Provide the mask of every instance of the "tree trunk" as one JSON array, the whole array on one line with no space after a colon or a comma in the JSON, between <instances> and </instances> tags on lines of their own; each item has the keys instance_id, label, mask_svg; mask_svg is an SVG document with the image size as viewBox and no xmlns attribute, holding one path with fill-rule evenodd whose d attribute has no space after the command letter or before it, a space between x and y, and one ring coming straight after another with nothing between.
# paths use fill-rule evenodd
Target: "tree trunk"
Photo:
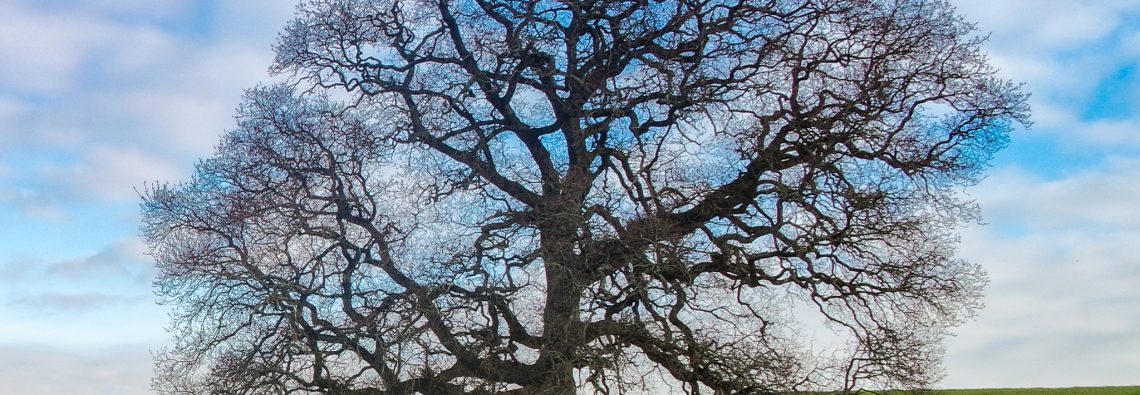
<instances>
[{"instance_id":1,"label":"tree trunk","mask_svg":"<svg viewBox=\"0 0 1140 395\"><path fill-rule=\"evenodd\" d=\"M573 375L573 370L572 365L568 363L564 363L553 367L548 373L548 379L541 384L534 386L524 393L530 395L574 395L577 393Z\"/></svg>"},{"instance_id":2,"label":"tree trunk","mask_svg":"<svg viewBox=\"0 0 1140 395\"><path fill-rule=\"evenodd\" d=\"M583 286L576 277L576 257L574 253L574 240L577 221L566 221L574 215L554 215L551 228L543 229L543 251L547 288L547 298L544 308L543 320L544 326L543 330L544 344L538 363L549 367L547 374L536 387L534 394L549 395L571 395L576 393L576 385L573 374L578 350L582 346L581 301Z\"/></svg>"}]
</instances>

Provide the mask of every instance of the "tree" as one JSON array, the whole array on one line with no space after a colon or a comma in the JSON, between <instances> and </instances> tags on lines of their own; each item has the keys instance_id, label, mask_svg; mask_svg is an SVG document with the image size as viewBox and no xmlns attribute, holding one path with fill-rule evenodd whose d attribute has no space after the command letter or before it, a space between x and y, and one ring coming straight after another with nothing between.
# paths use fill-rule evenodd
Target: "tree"
<instances>
[{"instance_id":1,"label":"tree","mask_svg":"<svg viewBox=\"0 0 1140 395\"><path fill-rule=\"evenodd\" d=\"M151 186L143 193L144 232L159 267L158 294L174 309L171 329L178 340L158 356L155 387L168 393L278 393L403 394L488 393L551 394L656 391L733 394L875 386L919 387L937 378L939 338L977 309L985 275L979 266L954 258L955 230L977 212L959 189L975 181L1014 123L1026 120L1025 96L1017 86L996 78L971 27L945 2L934 0L607 0L572 2L539 0L309 0L279 38L275 71L289 76L288 83L251 89L238 112L238 124L184 184ZM832 355L812 345L797 329L822 321L848 341Z\"/></svg>"}]
</instances>

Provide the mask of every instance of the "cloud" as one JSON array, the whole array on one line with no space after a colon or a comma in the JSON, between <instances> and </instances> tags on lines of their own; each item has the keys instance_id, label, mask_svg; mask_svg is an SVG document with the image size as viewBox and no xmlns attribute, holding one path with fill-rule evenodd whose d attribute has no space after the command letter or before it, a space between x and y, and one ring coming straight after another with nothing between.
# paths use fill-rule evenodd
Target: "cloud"
<instances>
[{"instance_id":1,"label":"cloud","mask_svg":"<svg viewBox=\"0 0 1140 395\"><path fill-rule=\"evenodd\" d=\"M79 5L59 0L46 2L3 2L0 6L0 84L0 186L0 201L19 208L29 219L65 220L74 216L83 204L130 203L132 212L137 188L147 181L175 181L188 176L196 159L209 155L222 132L233 125L232 114L244 90L267 78L273 36L289 15L290 6L268 1L208 3L196 2L144 2L136 0L103 0ZM197 24L209 27L209 33L195 31Z\"/></svg>"},{"instance_id":2,"label":"cloud","mask_svg":"<svg viewBox=\"0 0 1140 395\"><path fill-rule=\"evenodd\" d=\"M8 305L20 308L32 310L46 314L77 312L81 311L87 312L147 301L147 298L139 296L125 296L92 292L86 293L48 293L23 295L12 300Z\"/></svg>"},{"instance_id":3,"label":"cloud","mask_svg":"<svg viewBox=\"0 0 1140 395\"><path fill-rule=\"evenodd\" d=\"M91 37L101 35L103 30L92 25L90 21L63 15L53 19L48 15L27 7L19 2L0 2L0 52L6 55L0 59L0 85L30 91L50 90L57 91L69 85L71 76L78 67L82 54L81 49L88 44ZM87 31L92 35L68 34L80 30Z\"/></svg>"},{"instance_id":4,"label":"cloud","mask_svg":"<svg viewBox=\"0 0 1140 395\"><path fill-rule=\"evenodd\" d=\"M181 13L190 11L193 1L189 0L164 0L160 1L146 0L88 0L80 2L53 0L44 1L39 2L54 11L68 10L85 14L94 14L118 19L149 20L160 20L176 16Z\"/></svg>"},{"instance_id":5,"label":"cloud","mask_svg":"<svg viewBox=\"0 0 1140 395\"><path fill-rule=\"evenodd\" d=\"M1137 208L1136 196L1140 195L1140 157L1114 157L1098 162L1095 166L1081 170L1075 170L1059 179L1051 180L1038 176L1023 168L1011 167L997 169L989 174L989 178L973 189L973 195L983 207L986 221L994 223L996 227L1016 227L1027 231L1040 232L1075 231L1083 233L1095 230L1107 231L1140 230L1140 212Z\"/></svg>"},{"instance_id":6,"label":"cloud","mask_svg":"<svg viewBox=\"0 0 1140 395\"><path fill-rule=\"evenodd\" d=\"M1140 369L1140 357L1121 351L1140 348L1135 328L1140 327L1140 312L1133 301L1140 300L1140 260L1131 253L1140 233L1140 213L1134 199L1140 195L1140 124L1134 89L1140 81L1132 70L1140 57L1140 24L1136 24L1140 3L1129 1L1072 2L1068 1L1012 0L1006 1L954 0L967 19L978 21L981 33L993 33L986 49L1004 77L1025 83L1032 96L1034 129L1015 134L1011 151L1021 151L1022 164L997 169L973 191L990 225L966 230L960 255L985 266L993 279L987 291L986 305L977 322L966 324L948 344L948 378L941 384L946 387L1052 386L1130 384ZM1040 174L1044 169L1063 169L1058 174Z\"/></svg>"},{"instance_id":7,"label":"cloud","mask_svg":"<svg viewBox=\"0 0 1140 395\"><path fill-rule=\"evenodd\" d=\"M0 59L0 88L7 87L25 94L39 95L75 93L75 89L84 85L83 75L93 69L91 61L101 60L115 62L137 51L149 49L147 44L157 33L146 25L125 25L109 18L104 18L69 7L44 8L42 3L34 6L20 2L7 1L0 5L0 52L6 55Z\"/></svg>"},{"instance_id":8,"label":"cloud","mask_svg":"<svg viewBox=\"0 0 1140 395\"><path fill-rule=\"evenodd\" d=\"M80 394L91 395L136 395L148 394L149 380L151 376L151 359L146 345L133 345L108 348L77 349L67 349L41 344L0 344L0 380L6 393L29 395Z\"/></svg>"},{"instance_id":9,"label":"cloud","mask_svg":"<svg viewBox=\"0 0 1140 395\"><path fill-rule=\"evenodd\" d=\"M92 254L50 261L34 255L19 259L12 259L0 266L0 346L6 342L47 342L62 347L86 347L92 345L126 344L146 339L163 339L163 326L167 322L166 309L157 305L151 287L154 270L145 253L145 245L136 239L130 238L113 242Z\"/></svg>"},{"instance_id":10,"label":"cloud","mask_svg":"<svg viewBox=\"0 0 1140 395\"><path fill-rule=\"evenodd\" d=\"M59 292L43 292L44 287L51 283L58 283L70 290L83 289L99 290L109 288L129 291L133 294L149 294L149 286L154 276L154 267L147 253L147 246L139 238L131 237L110 243L93 254L51 261L35 258L11 259L0 265L0 282L15 285L22 283L40 286L28 288L38 294L64 294ZM0 290L0 295L12 292L12 285Z\"/></svg>"},{"instance_id":11,"label":"cloud","mask_svg":"<svg viewBox=\"0 0 1140 395\"><path fill-rule=\"evenodd\" d=\"M948 341L948 376L941 385L948 388L978 387L1136 385L1134 372L1140 371L1140 359L1128 350L1140 348L1135 329L1140 327L1140 313L1134 302L1140 299L1140 258L1134 254L1135 241L1140 239L1140 210L1136 209L1135 196L1140 196L1140 159L1117 159L1053 180L1042 179L1025 170L1012 168L1000 169L973 191L991 225L971 227L963 233L960 256L985 266L991 277L984 308L977 320L958 329L958 336Z\"/></svg>"},{"instance_id":12,"label":"cloud","mask_svg":"<svg viewBox=\"0 0 1140 395\"><path fill-rule=\"evenodd\" d=\"M1140 115L1140 101L1135 88L1140 87L1140 74L1129 71L1140 66L1140 47L1135 39L1140 36L1140 3L1132 1L1102 1L1090 2L1023 0L996 1L978 0L954 0L955 4L968 20L978 21L979 32L992 34L985 48L1004 78L1025 83L1027 91L1033 93L1030 102L1033 109L1034 130L1028 132L1029 137L1058 139L1064 143L1099 152L1115 152L1140 148L1139 124L1132 115Z\"/></svg>"},{"instance_id":13,"label":"cloud","mask_svg":"<svg viewBox=\"0 0 1140 395\"><path fill-rule=\"evenodd\" d=\"M954 0L954 4L970 19L978 22L982 31L990 33L1003 45L1016 45L1019 51L1051 53L1083 49L1088 43L1104 41L1120 25L1125 22L1128 15L1140 9L1140 5L1133 1L1121 1L1105 0L1094 2L1076 2L1064 0L1010 0L998 1L976 0Z\"/></svg>"},{"instance_id":14,"label":"cloud","mask_svg":"<svg viewBox=\"0 0 1140 395\"><path fill-rule=\"evenodd\" d=\"M137 199L135 188L142 186L144 182L160 180L164 181L177 179L181 173L176 166L156 153L143 151L136 148L109 145L92 147L77 154L79 162L70 164L58 163L44 169L36 177L41 180L39 200L53 200L74 201L87 199L109 201L123 201Z\"/></svg>"},{"instance_id":15,"label":"cloud","mask_svg":"<svg viewBox=\"0 0 1140 395\"><path fill-rule=\"evenodd\" d=\"M999 341L974 344L975 348L968 352L955 351L947 354L947 365L957 366L939 386L947 388L1065 387L1094 386L1127 386L1136 385L1135 373L1140 361L1134 354L1121 351L1140 349L1140 342L1131 334L1120 336L1083 335L1079 338L1049 334L1024 333L1016 337L1006 337ZM952 350L964 348L968 341L965 334L959 338L951 340ZM958 380L957 376L966 376L969 380ZM1042 352L1042 345L1049 345L1046 352Z\"/></svg>"},{"instance_id":16,"label":"cloud","mask_svg":"<svg viewBox=\"0 0 1140 395\"><path fill-rule=\"evenodd\" d=\"M5 283L16 283L24 281L29 275L31 271L28 265L18 263L10 261L0 265L0 284Z\"/></svg>"},{"instance_id":17,"label":"cloud","mask_svg":"<svg viewBox=\"0 0 1140 395\"><path fill-rule=\"evenodd\" d=\"M28 112L28 106L21 101L13 97L0 95L0 130L6 126L14 123L19 119L24 117Z\"/></svg>"},{"instance_id":18,"label":"cloud","mask_svg":"<svg viewBox=\"0 0 1140 395\"><path fill-rule=\"evenodd\" d=\"M261 48L232 44L221 44L210 48L199 48L192 53L196 61L186 65L171 64L165 76L156 76L152 83L136 89L110 89L101 95L101 101L115 103L114 109L122 119L117 122L131 121L129 127L119 130L107 128L117 134L104 137L118 142L125 138L176 155L184 165L189 163L188 159L204 156L211 153L221 133L234 126L233 113L245 90L268 78L267 69L273 57L266 44Z\"/></svg>"},{"instance_id":19,"label":"cloud","mask_svg":"<svg viewBox=\"0 0 1140 395\"><path fill-rule=\"evenodd\" d=\"M149 283L153 275L153 267L147 252L147 248L141 240L134 238L113 243L97 253L93 255L77 259L66 260L50 265L47 271L48 276L72 280L81 280L104 279L108 277L126 278L138 283Z\"/></svg>"},{"instance_id":20,"label":"cloud","mask_svg":"<svg viewBox=\"0 0 1140 395\"><path fill-rule=\"evenodd\" d=\"M228 2L125 0L0 0L0 161L0 227L8 230L0 244L0 376L5 392L28 394L146 394L151 362L142 341L162 342L167 309L155 305L149 284L154 271L137 234L137 197L133 189L146 181L188 178L196 159L210 154L219 134L233 125L232 115L244 89L266 79L273 39L292 11L291 3L272 0Z\"/></svg>"}]
</instances>

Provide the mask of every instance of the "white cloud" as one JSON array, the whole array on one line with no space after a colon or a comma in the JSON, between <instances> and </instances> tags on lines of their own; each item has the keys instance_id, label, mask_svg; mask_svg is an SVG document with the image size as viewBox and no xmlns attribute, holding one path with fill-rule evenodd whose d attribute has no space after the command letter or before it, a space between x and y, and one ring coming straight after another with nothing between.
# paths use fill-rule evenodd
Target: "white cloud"
<instances>
[{"instance_id":1,"label":"white cloud","mask_svg":"<svg viewBox=\"0 0 1140 395\"><path fill-rule=\"evenodd\" d=\"M1083 140L1088 145L1123 148L1140 148L1140 119L1132 119L1095 121L1072 125L1072 130L1081 130L1083 133L1075 134L1084 138L1072 138L1068 140Z\"/></svg>"},{"instance_id":2,"label":"white cloud","mask_svg":"<svg viewBox=\"0 0 1140 395\"><path fill-rule=\"evenodd\" d=\"M983 207L985 219L996 227L1016 227L1026 231L1077 231L1086 232L1096 230L1115 231L1123 229L1130 230L1140 230L1140 212L1137 208L1136 198L1140 193L1140 158L1117 158L1106 159L1097 167L1073 172L1058 180L1047 180L1037 176L1022 168L1004 168L991 172L989 177L972 191Z\"/></svg>"},{"instance_id":3,"label":"white cloud","mask_svg":"<svg viewBox=\"0 0 1140 395\"><path fill-rule=\"evenodd\" d=\"M80 394L91 395L136 395L148 394L149 382L151 375L150 355L146 345L134 345L109 348L79 349L67 349L40 344L9 344L0 346L0 380L6 393L29 395Z\"/></svg>"},{"instance_id":4,"label":"white cloud","mask_svg":"<svg viewBox=\"0 0 1140 395\"><path fill-rule=\"evenodd\" d=\"M74 217L76 208L86 206L85 202L102 204L136 201L138 195L136 191L146 182L178 180L183 172L172 159L161 152L151 152L132 145L107 145L101 144L90 146L76 152L72 150L47 154L44 156L63 155L67 157L23 163L14 173L0 178L8 185L0 185L0 201L19 207L26 216L39 219L68 220ZM118 206L104 205L103 210L126 209L126 205Z\"/></svg>"},{"instance_id":5,"label":"white cloud","mask_svg":"<svg viewBox=\"0 0 1140 395\"><path fill-rule=\"evenodd\" d=\"M982 33L991 33L999 45L1016 46L1019 51L1053 53L1063 51L1080 49L1089 43L1103 41L1120 25L1125 21L1127 15L1140 9L1140 4L1133 1L1119 0L1104 0L1092 2L1080 2L1065 0L1006 0L1000 1L978 0L953 0L955 6L972 21L976 21Z\"/></svg>"},{"instance_id":6,"label":"white cloud","mask_svg":"<svg viewBox=\"0 0 1140 395\"><path fill-rule=\"evenodd\" d=\"M14 97L0 96L0 130L7 127L18 119L28 113L28 106Z\"/></svg>"},{"instance_id":7,"label":"white cloud","mask_svg":"<svg viewBox=\"0 0 1140 395\"><path fill-rule=\"evenodd\" d=\"M8 167L9 173L0 176L7 183L0 199L18 205L29 216L60 219L69 217L71 202L129 202L137 199L134 190L145 181L176 180L188 176L195 159L209 155L222 132L233 125L232 115L244 89L266 79L272 58L271 45L275 33L289 15L291 6L265 1L213 4L174 1L133 10L141 2L132 0L105 0L73 7L55 3L0 3L0 53L7 55L0 59L0 144L0 154L8 158L23 155L38 158L33 162ZM171 25L209 24L215 30L204 36L186 35L179 30L167 31L153 19ZM201 9L187 13L192 5Z\"/></svg>"},{"instance_id":8,"label":"white cloud","mask_svg":"<svg viewBox=\"0 0 1140 395\"><path fill-rule=\"evenodd\" d=\"M46 314L84 312L101 309L105 309L146 301L146 298L138 296L126 296L93 292L85 293L46 293L23 295L12 300L8 305L24 309L32 309L41 314Z\"/></svg>"},{"instance_id":9,"label":"white cloud","mask_svg":"<svg viewBox=\"0 0 1140 395\"><path fill-rule=\"evenodd\" d=\"M122 18L143 19L159 19L175 17L180 13L188 12L191 8L193 1L188 0L87 0L82 2L67 2L56 7L78 10L83 13L105 15Z\"/></svg>"},{"instance_id":10,"label":"white cloud","mask_svg":"<svg viewBox=\"0 0 1140 395\"><path fill-rule=\"evenodd\" d=\"M29 92L61 92L75 86L77 74L81 69L83 60L99 47L101 43L114 36L115 26L80 14L66 13L47 13L42 10L25 6L20 2L2 2L0 6L0 52L5 54L0 60L0 87L9 86Z\"/></svg>"},{"instance_id":11,"label":"white cloud","mask_svg":"<svg viewBox=\"0 0 1140 395\"><path fill-rule=\"evenodd\" d=\"M12 259L0 264L0 282L10 283L5 287L0 289L0 296L13 291L32 291L37 294L55 294L104 292L108 289L123 291L131 295L150 294L150 285L153 275L153 262L148 253L148 248L143 241L136 237L130 237L109 243L94 253L49 261L34 257L27 257ZM68 291L44 291L49 284L55 284Z\"/></svg>"},{"instance_id":12,"label":"white cloud","mask_svg":"<svg viewBox=\"0 0 1140 395\"><path fill-rule=\"evenodd\" d=\"M985 307L977 320L958 329L959 336L948 341L947 365L949 373L942 387L978 387L1136 385L1134 372L1140 371L1140 359L1129 351L1140 347L1135 328L1140 327L1140 309L1135 309L1135 301L1140 299L1140 257L1135 255L1133 246L1140 237L1140 210L1136 209L1135 196L1140 196L1140 160L1117 159L1057 180L1042 180L1021 169L1000 169L974 192L990 225L969 228L964 234L961 256L983 265L991 274Z\"/></svg>"},{"instance_id":13,"label":"white cloud","mask_svg":"<svg viewBox=\"0 0 1140 395\"><path fill-rule=\"evenodd\" d=\"M123 279L129 279L139 284L149 284L153 274L152 260L147 254L147 246L140 240L135 238L114 242L94 255L75 259L64 260L51 265L48 269L47 274L54 277L72 280L103 280L109 277Z\"/></svg>"},{"instance_id":14,"label":"white cloud","mask_svg":"<svg viewBox=\"0 0 1140 395\"><path fill-rule=\"evenodd\" d=\"M157 306L149 284L154 270L135 234L135 187L152 180L176 180L188 176L195 159L209 154L218 136L233 123L231 116L243 90L264 79L272 58L271 47L276 32L291 12L288 2L265 0L233 2L200 2L181 0L0 1L0 143L0 227L7 229L0 257L0 373L5 392L27 394L146 394L152 362L142 340L158 345L164 340L165 308ZM125 238L99 248L99 241Z\"/></svg>"},{"instance_id":15,"label":"white cloud","mask_svg":"<svg viewBox=\"0 0 1140 395\"><path fill-rule=\"evenodd\" d=\"M1111 151L1140 148L1140 123L1134 120L1088 120L1086 110L1095 103L1100 88L1121 86L1121 81L1111 80L1120 70L1140 66L1140 47L1134 38L1140 36L1140 24L1134 23L1140 15L1140 3L1132 1L1109 1L1079 2L1059 0L954 0L955 4L968 20L976 21L981 34L992 34L986 48L994 65L1000 69L1003 78L1026 83L1026 90L1032 93L1033 120L1036 124L1033 134L1050 136L1086 149ZM1140 113L1140 100L1124 99L1119 105L1128 107L1113 111ZM1137 94L1117 92L1138 99Z\"/></svg>"},{"instance_id":16,"label":"white cloud","mask_svg":"<svg viewBox=\"0 0 1140 395\"><path fill-rule=\"evenodd\" d=\"M85 198L84 194L91 194L107 200L126 200L138 197L133 187L140 187L144 182L159 180L172 180L178 177L179 173L172 163L156 154L126 147L106 146L93 147L82 153L81 162L43 175L48 180L64 180L65 186L75 189L70 197L77 200Z\"/></svg>"},{"instance_id":17,"label":"white cloud","mask_svg":"<svg viewBox=\"0 0 1140 395\"><path fill-rule=\"evenodd\" d=\"M232 115L244 89L266 79L273 38L291 12L291 4L274 0L219 2L128 0L14 0L0 3L0 108L0 226L10 231L0 243L0 307L0 378L8 392L38 394L54 393L116 394L145 393L151 362L143 349L103 357L80 349L164 340L165 308L156 305L149 285L154 270L136 238L136 191L144 181L184 179L197 158L210 154L218 136L233 124ZM17 349L4 343L53 343L56 349Z\"/></svg>"},{"instance_id":18,"label":"white cloud","mask_svg":"<svg viewBox=\"0 0 1140 395\"><path fill-rule=\"evenodd\" d=\"M276 0L250 0L246 1L240 1L218 2L216 12L220 17L217 22L216 29L219 34L230 36L267 48L274 43L278 33L293 16L297 2L283 2Z\"/></svg>"},{"instance_id":19,"label":"white cloud","mask_svg":"<svg viewBox=\"0 0 1140 395\"><path fill-rule=\"evenodd\" d=\"M53 343L60 347L107 346L117 344L129 344L143 340L152 341L165 338L163 328L167 320L164 308L157 306L150 284L153 273L150 259L145 256L145 246L134 237L111 243L100 250L90 254L58 260L47 261L34 257L10 260L0 266L0 276L4 276L0 288L0 345L10 342Z\"/></svg>"},{"instance_id":20,"label":"white cloud","mask_svg":"<svg viewBox=\"0 0 1140 395\"><path fill-rule=\"evenodd\" d=\"M115 109L121 116L134 122L129 128L130 136L140 142L180 155L183 167L190 163L185 159L200 157L210 154L220 135L235 124L232 117L244 90L268 78L267 69L273 55L266 45L260 52L249 47L226 44L208 48L200 48L194 52L195 62L184 65L170 64L164 76L155 76L154 83L143 88L126 90L114 89L103 95L104 99L115 104Z\"/></svg>"}]
</instances>

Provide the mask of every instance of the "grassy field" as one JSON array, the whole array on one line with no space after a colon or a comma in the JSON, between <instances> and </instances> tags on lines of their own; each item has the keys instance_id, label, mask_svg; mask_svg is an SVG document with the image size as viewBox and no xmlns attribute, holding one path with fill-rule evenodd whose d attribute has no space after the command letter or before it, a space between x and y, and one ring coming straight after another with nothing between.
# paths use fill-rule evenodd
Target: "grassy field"
<instances>
[{"instance_id":1,"label":"grassy field","mask_svg":"<svg viewBox=\"0 0 1140 395\"><path fill-rule=\"evenodd\" d=\"M981 389L959 390L942 390L934 391L935 394L942 395L1140 395L1140 386L1133 387L1086 387L1064 388L1036 388L1014 389Z\"/></svg>"},{"instance_id":2,"label":"grassy field","mask_svg":"<svg viewBox=\"0 0 1140 395\"><path fill-rule=\"evenodd\" d=\"M950 390L937 390L926 392L924 394L939 395L1140 395L1140 386L1134 386L1132 387L1086 387L1064 388L1029 388L1007 389L972 389ZM912 394L909 392L888 392L887 395L907 395Z\"/></svg>"}]
</instances>

